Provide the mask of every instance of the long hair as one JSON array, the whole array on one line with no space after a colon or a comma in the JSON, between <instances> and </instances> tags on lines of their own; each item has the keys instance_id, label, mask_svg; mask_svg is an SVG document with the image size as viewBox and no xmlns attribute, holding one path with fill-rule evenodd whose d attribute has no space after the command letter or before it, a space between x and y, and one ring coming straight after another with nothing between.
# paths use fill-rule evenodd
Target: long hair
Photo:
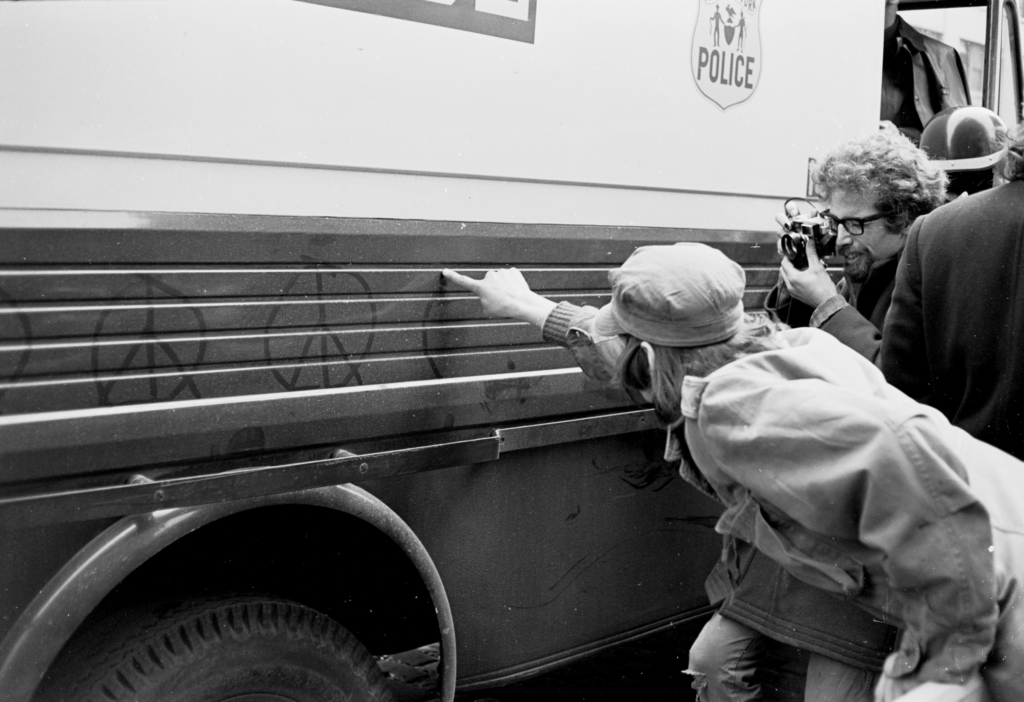
<instances>
[{"instance_id":1,"label":"long hair","mask_svg":"<svg viewBox=\"0 0 1024 702\"><path fill-rule=\"evenodd\" d=\"M651 401L662 422L670 425L680 417L681 386L685 376L704 377L732 361L754 353L783 348L776 334L788 326L772 321L767 315L759 313L744 314L743 326L735 335L726 341L699 347L670 347L651 344L655 358L655 367L652 371L641 348L642 339L629 337L619 362L619 376L622 386L630 396L639 401L643 391L650 391L653 397Z\"/></svg>"}]
</instances>

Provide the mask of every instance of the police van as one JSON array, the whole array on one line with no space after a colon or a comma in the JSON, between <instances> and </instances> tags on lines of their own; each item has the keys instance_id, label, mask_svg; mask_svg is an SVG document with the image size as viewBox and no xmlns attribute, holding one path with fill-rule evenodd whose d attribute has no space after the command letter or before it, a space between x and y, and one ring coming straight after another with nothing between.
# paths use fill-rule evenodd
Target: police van
<instances>
[{"instance_id":1,"label":"police van","mask_svg":"<svg viewBox=\"0 0 1024 702\"><path fill-rule=\"evenodd\" d=\"M720 553L716 504L686 486L661 459L664 436L650 410L581 374L566 351L547 344L526 324L483 318L477 300L441 281L445 266L478 277L494 266L517 265L535 289L554 299L598 306L608 300L607 273L640 245L699 240L721 249L747 269L747 309L759 308L778 271L773 218L786 197L812 196L808 172L834 144L878 129L884 0L647 0L638 4L603 0L0 0L0 700L327 699L341 689L358 699L431 698L508 683L711 612L702 583ZM1021 117L1020 15L1016 0L902 1L903 19L961 52L973 97L1014 126ZM381 672L409 650L438 661L436 685L411 692Z\"/></svg>"}]
</instances>

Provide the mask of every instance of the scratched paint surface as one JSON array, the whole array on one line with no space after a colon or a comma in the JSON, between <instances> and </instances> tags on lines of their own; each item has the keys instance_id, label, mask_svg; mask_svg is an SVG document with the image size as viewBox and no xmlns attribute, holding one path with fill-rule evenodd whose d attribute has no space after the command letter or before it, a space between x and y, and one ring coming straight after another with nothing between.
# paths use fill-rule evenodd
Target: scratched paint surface
<instances>
[{"instance_id":1,"label":"scratched paint surface","mask_svg":"<svg viewBox=\"0 0 1024 702\"><path fill-rule=\"evenodd\" d=\"M394 508L418 533L440 569L459 627L459 675L466 683L580 647L586 650L642 623L673 621L707 606L703 583L721 551L721 538L714 530L721 507L686 484L662 458L664 433L650 432L507 453L494 463L376 481L365 486Z\"/></svg>"},{"instance_id":2,"label":"scratched paint surface","mask_svg":"<svg viewBox=\"0 0 1024 702\"><path fill-rule=\"evenodd\" d=\"M0 215L0 415L99 407L99 411L40 442L9 427L0 444L5 480L100 479L159 459L167 467L288 451L457 438L505 424L522 424L625 407L627 398L574 372L571 354L544 343L536 330L511 321L482 319L478 301L442 285L439 270L447 265L477 276L496 265L516 264L535 288L557 299L600 306L607 298L607 272L640 244L709 236L706 232L535 227L508 228L460 223L395 223L256 218L149 218L131 227L4 229ZM459 675L480 681L703 608L703 579L718 553L720 540L712 527L717 507L680 483L651 470L663 438L655 432L642 447L633 435L511 452L495 462L390 478L366 486L399 514L420 537L441 571L459 626ZM757 307L774 274L774 253L737 243L719 245L749 270L747 306ZM228 406L208 401L259 395ZM27 602L36 589L27 583L18 602Z\"/></svg>"}]
</instances>

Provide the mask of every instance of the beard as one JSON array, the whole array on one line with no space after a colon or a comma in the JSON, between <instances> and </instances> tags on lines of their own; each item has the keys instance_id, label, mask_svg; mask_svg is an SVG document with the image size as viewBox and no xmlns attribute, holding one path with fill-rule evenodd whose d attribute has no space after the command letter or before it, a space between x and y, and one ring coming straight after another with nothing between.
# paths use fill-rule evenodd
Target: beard
<instances>
[{"instance_id":1,"label":"beard","mask_svg":"<svg viewBox=\"0 0 1024 702\"><path fill-rule=\"evenodd\" d=\"M851 282L859 284L864 282L872 265L876 262L873 256L868 251L863 249L855 253L854 257L848 258L846 256L849 251L849 245L837 253L844 256L844 261L843 265L844 275L849 278Z\"/></svg>"}]
</instances>

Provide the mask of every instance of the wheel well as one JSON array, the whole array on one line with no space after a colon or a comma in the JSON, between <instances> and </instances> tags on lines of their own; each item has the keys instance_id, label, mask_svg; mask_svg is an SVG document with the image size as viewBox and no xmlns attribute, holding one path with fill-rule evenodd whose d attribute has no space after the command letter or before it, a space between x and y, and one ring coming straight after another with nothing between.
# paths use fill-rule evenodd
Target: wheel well
<instances>
[{"instance_id":1,"label":"wheel well","mask_svg":"<svg viewBox=\"0 0 1024 702\"><path fill-rule=\"evenodd\" d=\"M309 505L276 505L247 510L218 520L186 535L142 565L111 592L98 609L95 618L143 603L236 594L266 594L293 600L328 615L340 623L375 654L403 651L441 640L433 601L414 565L398 545L370 523L336 510Z\"/></svg>"}]
</instances>

